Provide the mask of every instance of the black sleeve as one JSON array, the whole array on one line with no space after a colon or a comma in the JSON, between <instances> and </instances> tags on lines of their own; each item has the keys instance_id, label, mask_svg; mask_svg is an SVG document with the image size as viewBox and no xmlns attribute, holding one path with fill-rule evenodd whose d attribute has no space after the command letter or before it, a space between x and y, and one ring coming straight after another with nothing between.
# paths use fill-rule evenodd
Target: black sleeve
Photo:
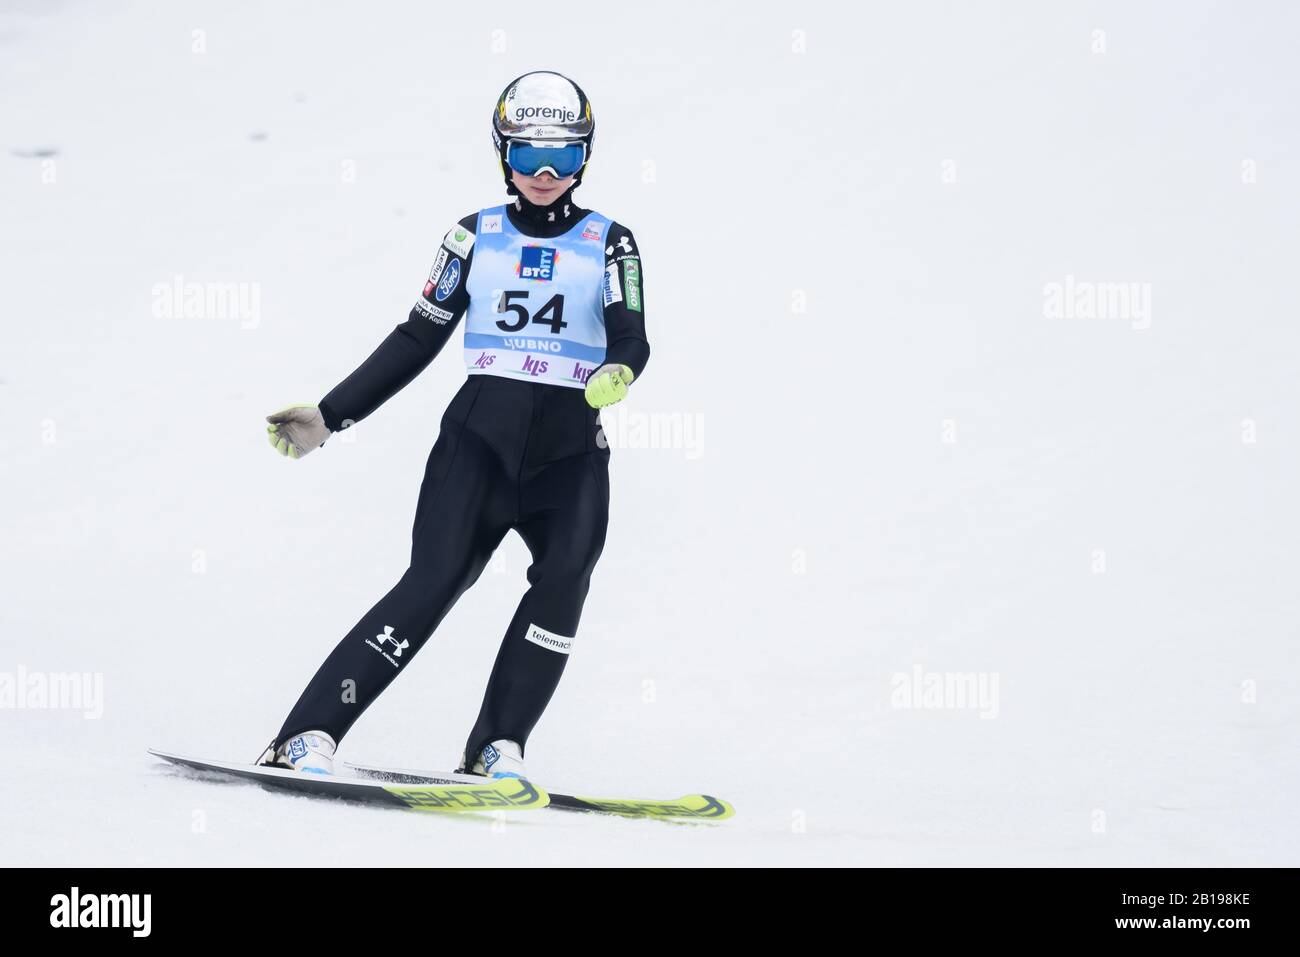
<instances>
[{"instance_id":1,"label":"black sleeve","mask_svg":"<svg viewBox=\"0 0 1300 957\"><path fill-rule=\"evenodd\" d=\"M639 378L649 358L650 348L645 332L643 271L638 247L630 229L613 221L608 232L609 241L606 248L606 271L604 305L604 316L607 344L605 362L625 364L632 369L635 378Z\"/></svg>"},{"instance_id":2,"label":"black sleeve","mask_svg":"<svg viewBox=\"0 0 1300 957\"><path fill-rule=\"evenodd\" d=\"M467 277L472 260L477 214L470 214L449 230L439 250L422 294L417 300L406 321L398 325L360 366L325 396L319 404L326 426L333 432L361 421L408 384L427 367L448 340L468 306Z\"/></svg>"}]
</instances>

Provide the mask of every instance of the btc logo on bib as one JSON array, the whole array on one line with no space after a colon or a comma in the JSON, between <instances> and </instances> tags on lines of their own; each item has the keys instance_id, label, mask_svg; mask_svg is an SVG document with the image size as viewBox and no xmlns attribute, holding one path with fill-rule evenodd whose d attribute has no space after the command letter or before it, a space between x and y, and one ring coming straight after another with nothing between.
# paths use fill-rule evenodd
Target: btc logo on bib
<instances>
[{"instance_id":1,"label":"btc logo on bib","mask_svg":"<svg viewBox=\"0 0 1300 957\"><path fill-rule=\"evenodd\" d=\"M530 246L524 246L521 250L519 272L520 278L541 281L552 281L556 260L556 250L550 247Z\"/></svg>"}]
</instances>

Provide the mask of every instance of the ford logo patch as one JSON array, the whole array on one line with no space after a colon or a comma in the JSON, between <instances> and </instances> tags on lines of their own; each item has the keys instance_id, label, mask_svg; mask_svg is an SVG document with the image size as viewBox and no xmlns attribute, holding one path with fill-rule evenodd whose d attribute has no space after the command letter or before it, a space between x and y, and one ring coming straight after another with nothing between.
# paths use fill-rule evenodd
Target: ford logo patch
<instances>
[{"instance_id":1,"label":"ford logo patch","mask_svg":"<svg viewBox=\"0 0 1300 957\"><path fill-rule=\"evenodd\" d=\"M461 272L460 259L452 258L448 264L438 284L436 292L436 300L441 302L447 299L458 286Z\"/></svg>"}]
</instances>

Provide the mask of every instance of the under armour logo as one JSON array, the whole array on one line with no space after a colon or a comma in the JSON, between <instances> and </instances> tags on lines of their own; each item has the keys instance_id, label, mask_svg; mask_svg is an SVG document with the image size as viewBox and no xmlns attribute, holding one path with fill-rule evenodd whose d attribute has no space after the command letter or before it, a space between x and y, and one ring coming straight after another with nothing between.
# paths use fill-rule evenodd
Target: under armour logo
<instances>
[{"instance_id":1,"label":"under armour logo","mask_svg":"<svg viewBox=\"0 0 1300 957\"><path fill-rule=\"evenodd\" d=\"M632 253L632 247L630 241L630 237L623 235L617 243L609 245L606 249L606 255L613 255L615 246L619 248L626 254Z\"/></svg>"},{"instance_id":2,"label":"under armour logo","mask_svg":"<svg viewBox=\"0 0 1300 957\"><path fill-rule=\"evenodd\" d=\"M393 636L394 626L384 626L383 633L375 636L381 643L386 642L391 642L397 647L393 653L394 657L401 657L403 650L409 647L409 641L405 639L400 640Z\"/></svg>"}]
</instances>

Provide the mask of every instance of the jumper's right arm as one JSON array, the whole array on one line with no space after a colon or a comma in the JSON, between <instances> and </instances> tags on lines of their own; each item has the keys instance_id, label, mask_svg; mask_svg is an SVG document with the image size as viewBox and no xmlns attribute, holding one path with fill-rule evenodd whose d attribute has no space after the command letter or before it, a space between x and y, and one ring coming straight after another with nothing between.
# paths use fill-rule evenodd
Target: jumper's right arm
<instances>
[{"instance_id":1,"label":"jumper's right arm","mask_svg":"<svg viewBox=\"0 0 1300 957\"><path fill-rule=\"evenodd\" d=\"M398 325L363 363L325 396L318 405L325 424L332 433L361 421L408 384L428 366L451 336L469 304L466 283L473 256L472 249L477 213L464 218L446 234L422 293L404 322Z\"/></svg>"}]
</instances>

